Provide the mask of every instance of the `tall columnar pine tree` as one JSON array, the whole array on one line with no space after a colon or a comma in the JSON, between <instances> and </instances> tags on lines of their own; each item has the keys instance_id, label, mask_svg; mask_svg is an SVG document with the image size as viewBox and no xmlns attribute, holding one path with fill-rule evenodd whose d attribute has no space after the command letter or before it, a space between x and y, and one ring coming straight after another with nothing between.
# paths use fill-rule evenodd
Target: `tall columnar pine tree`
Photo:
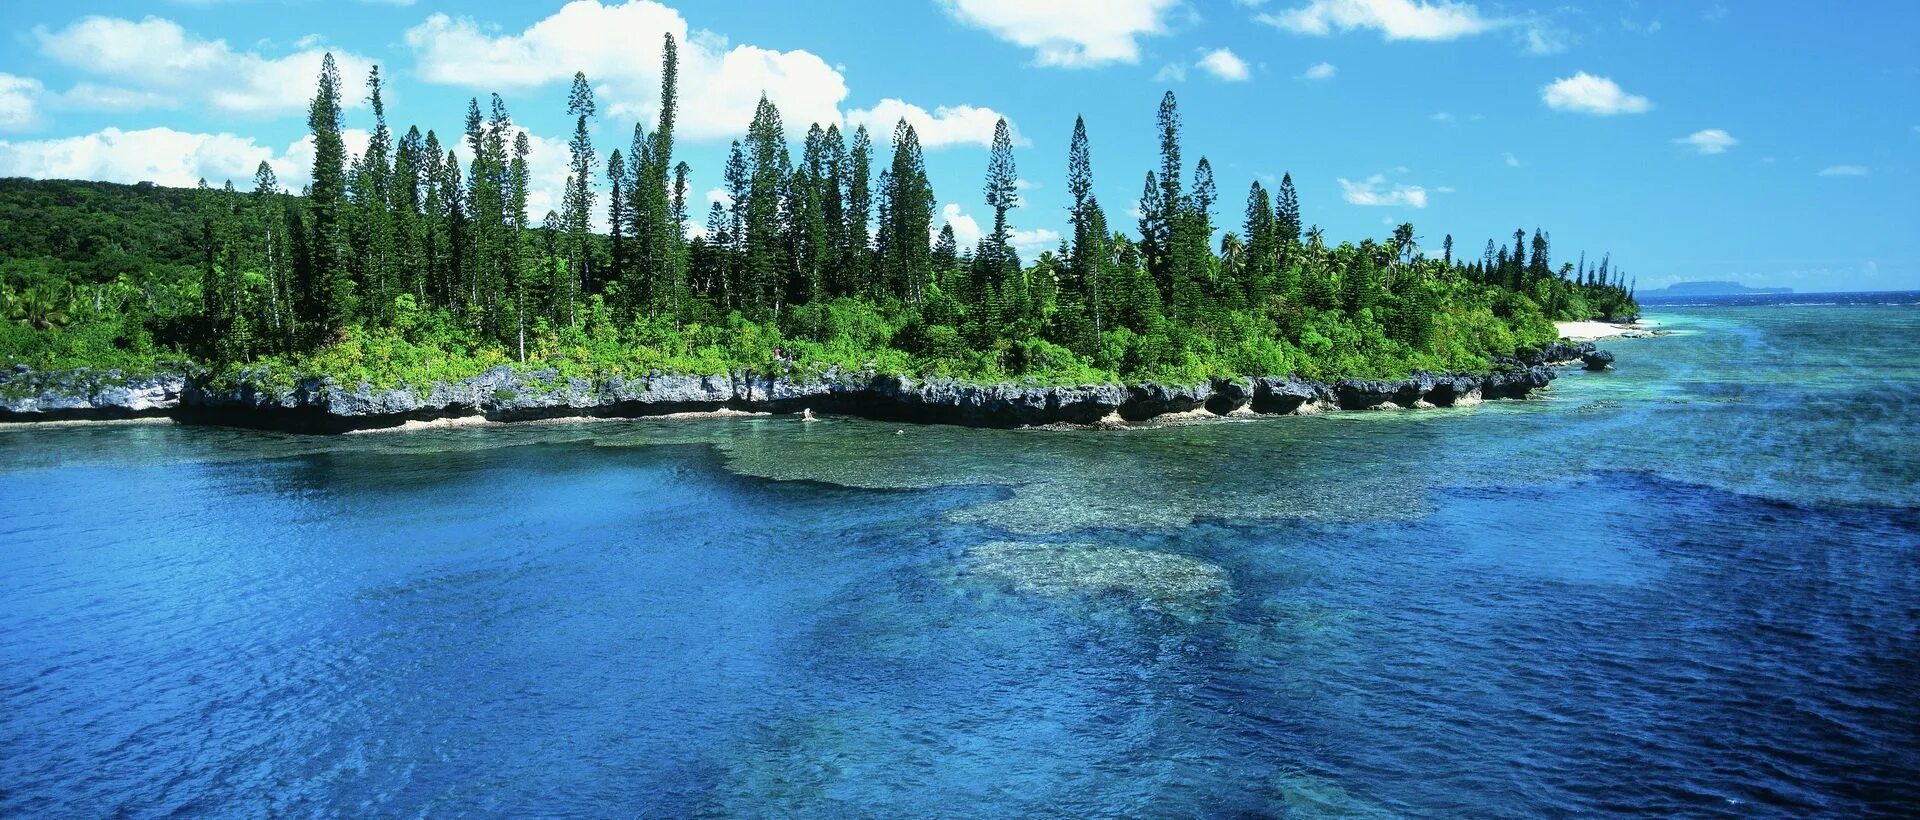
<instances>
[{"instance_id":1,"label":"tall columnar pine tree","mask_svg":"<svg viewBox=\"0 0 1920 820\"><path fill-rule=\"evenodd\" d=\"M1146 252L1148 268L1163 289L1171 289L1173 232L1178 229L1176 223L1184 205L1180 179L1183 173L1180 140L1180 120L1175 95L1170 89L1163 96L1157 116L1159 138L1160 164L1158 179L1159 189L1155 212L1150 215L1152 232L1142 234L1142 249Z\"/></svg>"},{"instance_id":2,"label":"tall columnar pine tree","mask_svg":"<svg viewBox=\"0 0 1920 820\"><path fill-rule=\"evenodd\" d=\"M366 312L374 318L384 318L390 313L392 298L400 290L395 283L395 249L391 192L393 140L386 119L382 93L383 84L378 66L373 66L367 81L369 103L375 118L375 127L364 153L354 165L350 177L352 226L347 238L351 253L349 265Z\"/></svg>"},{"instance_id":3,"label":"tall columnar pine tree","mask_svg":"<svg viewBox=\"0 0 1920 820\"><path fill-rule=\"evenodd\" d=\"M518 360L526 361L526 339L530 313L538 307L540 295L534 289L545 284L541 280L544 269L525 258L524 247L528 226L526 211L530 182L528 159L531 150L528 135L523 131L516 135L512 157L509 163L507 205L509 230L507 268L510 273L514 297L515 341ZM572 288L574 281L570 278L564 287Z\"/></svg>"},{"instance_id":4,"label":"tall columnar pine tree","mask_svg":"<svg viewBox=\"0 0 1920 820\"><path fill-rule=\"evenodd\" d=\"M1176 102L1166 94L1158 115L1162 160L1142 187L1139 242L1111 232L1093 190L1085 121L1076 120L1068 160L1071 237L1023 270L1011 246L1010 210L1018 205L1010 125L997 122L983 190L994 227L970 253L944 224L930 247L935 202L917 133L904 119L895 129L892 155L876 185L869 185L871 142L863 128L847 141L837 127L808 129L799 164L791 162L779 111L765 98L723 171L731 206L714 202L700 238L686 241L690 168L673 160L675 44L664 43L661 116L652 134L637 125L630 151L612 153L606 169L613 223L603 240L588 225L596 167L586 127L593 103L584 76L577 76L569 108L577 126L562 210L535 232L527 223L530 141L495 94L489 119L471 99L466 127L467 172L434 132L411 128L396 143L386 125L381 75L368 76L374 128L368 151L348 166L342 137L339 73L326 59L310 111L316 160L304 203L279 194L269 166L259 170L251 197L204 188L200 262L209 355L235 362L265 351L298 352L329 343L351 326L416 328L416 307L442 312L482 340L531 359L543 325L562 331L605 317L622 322L644 315L704 324L736 308L755 320L788 320L787 306L845 296L903 302L923 327L946 328L916 341L950 352L958 339L1008 348L1001 365L1017 369L1038 361L1029 343L1037 336L1111 368L1174 361L1247 332L1293 333L1329 312L1417 349L1431 345L1440 306L1459 298L1453 290L1498 287L1523 293L1555 315L1631 310L1632 282L1607 259L1552 268L1547 231L1516 231L1508 248L1490 241L1480 262L1456 260L1450 234L1436 262L1420 255L1411 224L1398 227L1390 241L1327 248L1317 226L1300 246L1299 203L1289 174L1274 192L1253 182L1240 229L1210 248L1216 197L1212 165L1201 157L1185 185ZM582 287L615 285L611 316L583 298ZM1503 317L1527 303L1494 299Z\"/></svg>"},{"instance_id":5,"label":"tall columnar pine tree","mask_svg":"<svg viewBox=\"0 0 1920 820\"><path fill-rule=\"evenodd\" d=\"M608 281L624 282L628 270L630 249L628 240L631 180L625 157L618 148L609 153L607 165L609 216L608 233L609 256L606 271Z\"/></svg>"},{"instance_id":6,"label":"tall columnar pine tree","mask_svg":"<svg viewBox=\"0 0 1920 820\"><path fill-rule=\"evenodd\" d=\"M425 277L426 265L422 239L424 225L423 220L422 184L425 168L423 140L418 127L410 127L396 148L390 191L393 258L389 286L394 294L407 293L413 295L417 305L425 305Z\"/></svg>"},{"instance_id":7,"label":"tall columnar pine tree","mask_svg":"<svg viewBox=\"0 0 1920 820\"><path fill-rule=\"evenodd\" d=\"M596 116L596 107L591 88L583 72L576 72L568 99L567 114L575 119L574 134L569 143L570 166L569 185L565 196L563 217L568 233L568 251L572 264L572 280L560 295L563 300L565 322L572 323L576 314L577 294L590 290L596 274L593 263L593 244L590 239L591 213L596 196L593 188L594 168L597 162L589 131L589 121Z\"/></svg>"},{"instance_id":8,"label":"tall columnar pine tree","mask_svg":"<svg viewBox=\"0 0 1920 820\"><path fill-rule=\"evenodd\" d=\"M1093 336L1093 350L1100 345L1104 327L1102 288L1104 275L1111 262L1111 246L1102 215L1096 227L1094 210L1098 207L1092 196L1092 176L1090 146L1083 117L1077 116L1069 147L1068 170L1068 187L1073 200L1070 213L1072 244L1069 250L1068 293L1074 296L1088 323Z\"/></svg>"},{"instance_id":9,"label":"tall columnar pine tree","mask_svg":"<svg viewBox=\"0 0 1920 820\"><path fill-rule=\"evenodd\" d=\"M310 318L305 334L312 343L329 338L349 321L353 296L344 259L345 147L341 132L341 79L331 53L324 55L316 93L309 107L308 127L314 138L314 158L308 200L310 214L307 235L307 274L301 288L301 315Z\"/></svg>"},{"instance_id":10,"label":"tall columnar pine tree","mask_svg":"<svg viewBox=\"0 0 1920 820\"><path fill-rule=\"evenodd\" d=\"M934 195L927 176L919 138L914 128L903 118L896 124L891 167L882 177L881 230L880 246L883 254L884 287L896 297L916 303L929 280L931 264L932 219L934 208Z\"/></svg>"},{"instance_id":11,"label":"tall columnar pine tree","mask_svg":"<svg viewBox=\"0 0 1920 820\"><path fill-rule=\"evenodd\" d=\"M778 316L784 304L784 283L789 259L782 229L782 202L790 174L791 163L780 112L763 94L749 129L745 146L748 169L745 203L744 287L748 308Z\"/></svg>"},{"instance_id":12,"label":"tall columnar pine tree","mask_svg":"<svg viewBox=\"0 0 1920 820\"><path fill-rule=\"evenodd\" d=\"M747 294L745 268L745 230L750 180L745 153L739 140L732 143L724 173L729 205L729 226L727 243L726 298L723 303L729 308L742 308L747 306Z\"/></svg>"},{"instance_id":13,"label":"tall columnar pine tree","mask_svg":"<svg viewBox=\"0 0 1920 820\"><path fill-rule=\"evenodd\" d=\"M1289 172L1283 174L1276 196L1275 224L1278 233L1279 249L1282 255L1282 265L1292 260L1292 251L1300 245L1303 225L1301 221L1299 204L1296 190Z\"/></svg>"},{"instance_id":14,"label":"tall columnar pine tree","mask_svg":"<svg viewBox=\"0 0 1920 820\"><path fill-rule=\"evenodd\" d=\"M1236 284L1247 305L1258 307L1265 304L1276 283L1279 260L1279 240L1273 204L1267 190L1256 179L1250 187L1243 226L1246 245L1246 262L1241 268L1239 280Z\"/></svg>"},{"instance_id":15,"label":"tall columnar pine tree","mask_svg":"<svg viewBox=\"0 0 1920 820\"><path fill-rule=\"evenodd\" d=\"M847 182L845 217L846 229L842 256L847 260L847 279L850 293L866 293L877 296L872 290L875 286L872 225L873 205L871 180L872 150L871 139L865 125L856 128L849 152L845 171Z\"/></svg>"},{"instance_id":16,"label":"tall columnar pine tree","mask_svg":"<svg viewBox=\"0 0 1920 820\"><path fill-rule=\"evenodd\" d=\"M992 139L984 192L987 205L994 213L992 232L983 243L975 261L984 271L987 282L997 287L1010 275L1017 274L1010 244L1011 228L1007 218L1008 212L1018 205L1017 173L1013 156L1010 130L1005 118L997 121Z\"/></svg>"},{"instance_id":17,"label":"tall columnar pine tree","mask_svg":"<svg viewBox=\"0 0 1920 820\"><path fill-rule=\"evenodd\" d=\"M820 181L821 220L824 233L825 255L824 267L826 292L832 296L844 296L854 291L849 276L854 261L848 247L848 231L846 207L846 189L848 159L844 136L837 125L829 125L823 136L823 177Z\"/></svg>"}]
</instances>

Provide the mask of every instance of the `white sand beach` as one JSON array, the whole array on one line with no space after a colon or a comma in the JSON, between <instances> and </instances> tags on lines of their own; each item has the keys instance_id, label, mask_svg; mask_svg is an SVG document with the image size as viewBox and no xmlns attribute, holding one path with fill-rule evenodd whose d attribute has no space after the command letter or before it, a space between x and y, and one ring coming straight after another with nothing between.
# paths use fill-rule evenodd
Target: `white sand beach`
<instances>
[{"instance_id":1,"label":"white sand beach","mask_svg":"<svg viewBox=\"0 0 1920 820\"><path fill-rule=\"evenodd\" d=\"M1630 324L1622 324L1594 321L1564 321L1555 323L1559 334L1562 338L1572 342L1595 341L1617 338L1633 338L1653 335L1653 326L1657 323L1644 320Z\"/></svg>"}]
</instances>

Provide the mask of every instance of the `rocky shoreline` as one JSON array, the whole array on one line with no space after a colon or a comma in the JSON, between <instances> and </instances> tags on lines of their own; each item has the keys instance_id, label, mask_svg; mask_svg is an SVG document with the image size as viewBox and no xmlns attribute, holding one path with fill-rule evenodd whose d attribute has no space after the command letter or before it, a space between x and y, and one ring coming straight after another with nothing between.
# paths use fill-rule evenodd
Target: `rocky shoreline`
<instances>
[{"instance_id":1,"label":"rocky shoreline","mask_svg":"<svg viewBox=\"0 0 1920 820\"><path fill-rule=\"evenodd\" d=\"M1541 351L1503 361L1489 373L1417 374L1402 380L1345 379L1332 382L1273 377L1218 379L1193 385L1119 384L1068 386L970 383L947 379L922 380L863 372L829 371L816 379L744 372L704 376L662 374L597 382L500 367L458 382L436 384L427 391L342 386L329 379L308 379L283 392L247 382L221 388L198 376L173 372L129 379L111 371L34 372L20 366L0 373L0 423L169 417L182 422L325 434L399 427L408 423L475 417L502 422L578 417L625 418L726 410L795 413L804 409L884 420L991 427L1133 423L1178 413L1302 415L1331 411L1465 406L1491 399L1523 398L1552 381L1558 368L1576 364L1603 370L1614 358L1590 344L1553 343Z\"/></svg>"}]
</instances>

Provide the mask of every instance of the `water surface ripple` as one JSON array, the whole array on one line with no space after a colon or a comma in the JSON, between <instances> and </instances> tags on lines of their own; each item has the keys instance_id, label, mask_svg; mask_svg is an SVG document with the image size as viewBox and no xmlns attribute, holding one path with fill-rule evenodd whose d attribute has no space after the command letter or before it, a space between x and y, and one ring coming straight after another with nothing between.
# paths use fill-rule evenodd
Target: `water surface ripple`
<instances>
[{"instance_id":1,"label":"water surface ripple","mask_svg":"<svg viewBox=\"0 0 1920 820\"><path fill-rule=\"evenodd\" d=\"M1541 816L1581 812L1673 816L1910 816L1920 812L1920 485L1920 309L1908 304L1663 308L1672 336L1616 342L1617 372L1567 375L1543 400L1456 411L1389 412L1112 432L1000 431L785 419L611 422L321 438L162 425L0 431L0 815L1015 816Z\"/></svg>"}]
</instances>

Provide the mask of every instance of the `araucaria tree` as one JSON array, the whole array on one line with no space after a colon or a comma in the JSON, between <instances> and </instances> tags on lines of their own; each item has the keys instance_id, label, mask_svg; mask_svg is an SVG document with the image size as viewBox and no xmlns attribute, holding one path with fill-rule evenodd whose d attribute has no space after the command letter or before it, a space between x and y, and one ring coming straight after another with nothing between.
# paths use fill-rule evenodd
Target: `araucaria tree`
<instances>
[{"instance_id":1,"label":"araucaria tree","mask_svg":"<svg viewBox=\"0 0 1920 820\"><path fill-rule=\"evenodd\" d=\"M658 115L600 161L591 137L600 109L587 76L575 73L565 109L572 128L565 179L534 179L536 141L514 123L501 96L469 100L462 140L409 126L396 141L387 119L385 76L376 69L366 77L372 130L366 150L349 162L343 136L341 76L326 57L308 113L315 154L306 191L289 194L263 162L248 193L211 187L194 192L186 315L144 316L134 336L224 364L260 362L365 380L412 380L509 363L586 376L636 375L658 370L712 372L797 366L988 379L1192 379L1257 375L1356 376L1477 367L1553 336L1548 320L1632 314L1631 280L1608 259L1555 266L1547 230L1516 231L1505 247L1490 239L1480 259L1461 258L1449 233L1429 258L1413 224L1398 225L1387 240L1329 244L1321 228L1304 225L1292 175L1246 184L1246 201L1220 202L1213 165L1204 155L1187 165L1178 101L1169 91L1157 108L1158 164L1142 174L1136 233L1111 222L1096 195L1088 123L1076 117L1067 150L1068 234L1052 247L1023 243L1013 221L1022 203L1012 123L996 121L980 186L992 226L975 240L956 224L939 224L920 133L902 118L878 159L868 130L818 122L790 130L773 98L763 96L719 169L717 194L689 220L694 170L675 157L679 65L676 41L662 41ZM41 289L17 296L0 280L0 294L29 314L36 332L54 333L75 309ZM535 226L526 210L534 191L558 186L562 201ZM607 223L595 224L602 189Z\"/></svg>"}]
</instances>

